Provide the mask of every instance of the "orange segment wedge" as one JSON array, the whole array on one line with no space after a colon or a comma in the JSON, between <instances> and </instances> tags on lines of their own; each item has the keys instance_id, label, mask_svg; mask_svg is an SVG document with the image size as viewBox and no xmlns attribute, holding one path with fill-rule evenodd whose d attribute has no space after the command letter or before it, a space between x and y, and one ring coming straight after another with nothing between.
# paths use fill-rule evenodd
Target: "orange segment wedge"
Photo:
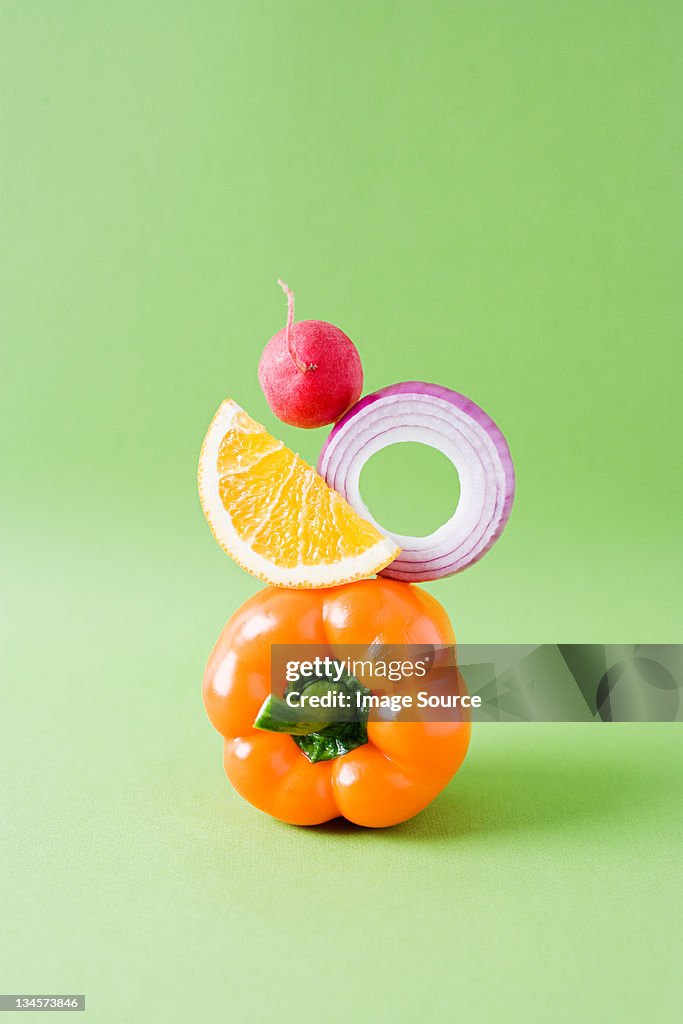
<instances>
[{"instance_id":1,"label":"orange segment wedge","mask_svg":"<svg viewBox=\"0 0 683 1024\"><path fill-rule=\"evenodd\" d=\"M223 401L207 432L200 454L198 484L202 509L219 544L243 569L272 585L293 588L320 588L334 586L376 574L399 554L400 549L362 517L303 460L265 430L232 400Z\"/></svg>"}]
</instances>

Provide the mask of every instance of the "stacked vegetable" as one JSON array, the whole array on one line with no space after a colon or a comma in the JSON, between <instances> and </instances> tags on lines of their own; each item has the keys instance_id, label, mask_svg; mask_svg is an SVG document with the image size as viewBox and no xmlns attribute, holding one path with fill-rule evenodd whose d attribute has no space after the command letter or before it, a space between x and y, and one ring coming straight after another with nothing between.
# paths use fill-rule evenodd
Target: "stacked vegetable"
<instances>
[{"instance_id":1,"label":"stacked vegetable","mask_svg":"<svg viewBox=\"0 0 683 1024\"><path fill-rule=\"evenodd\" d=\"M383 826L406 820L431 801L455 773L467 750L469 722L360 721L359 741L351 750L325 741L334 725L309 728L310 742L300 743L301 724L275 728L261 708L281 682L270 678L271 644L318 644L333 652L336 645L454 644L452 630L442 606L412 585L457 573L481 558L499 537L509 517L514 495L514 471L507 443L493 420L474 402L444 386L412 381L389 386L359 400L364 380L360 358L351 340L335 326L319 321L294 322L294 296L283 283L288 299L287 325L266 346L259 365L259 379L271 409L284 422L306 428L335 423L321 453L316 472L229 399L221 405L207 433L200 457L198 484L203 510L218 542L239 565L272 586L247 603L227 624L209 661L203 684L208 715L225 740L225 768L235 788L258 808L293 824L314 824L342 815L362 825ZM403 441L416 441L440 449L454 465L460 478L460 498L453 516L427 538L392 534L374 521L359 492L360 473L367 460L383 447Z\"/></svg>"}]
</instances>

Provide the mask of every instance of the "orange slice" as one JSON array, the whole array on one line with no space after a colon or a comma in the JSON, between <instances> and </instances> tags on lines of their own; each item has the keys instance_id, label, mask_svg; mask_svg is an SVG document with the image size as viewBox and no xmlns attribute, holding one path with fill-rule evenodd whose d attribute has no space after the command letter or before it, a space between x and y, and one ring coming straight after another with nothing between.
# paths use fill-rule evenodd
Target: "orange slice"
<instances>
[{"instance_id":1,"label":"orange slice","mask_svg":"<svg viewBox=\"0 0 683 1024\"><path fill-rule=\"evenodd\" d=\"M364 519L303 460L265 430L232 400L223 401L207 432L199 458L198 487L203 511L218 543L242 568L268 583L287 588L325 588L374 575L397 557L401 549Z\"/></svg>"}]
</instances>

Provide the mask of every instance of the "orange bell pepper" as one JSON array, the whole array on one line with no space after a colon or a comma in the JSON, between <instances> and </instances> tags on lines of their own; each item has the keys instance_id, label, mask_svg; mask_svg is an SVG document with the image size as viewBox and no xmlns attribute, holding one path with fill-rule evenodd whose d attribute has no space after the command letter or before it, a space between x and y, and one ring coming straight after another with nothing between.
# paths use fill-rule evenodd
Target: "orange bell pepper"
<instances>
[{"instance_id":1,"label":"orange bell pepper","mask_svg":"<svg viewBox=\"0 0 683 1024\"><path fill-rule=\"evenodd\" d=\"M468 721L367 721L367 741L339 757L312 763L288 733L257 730L253 724L271 690L271 644L312 644L334 651L335 645L406 644L446 646L455 643L452 627L442 606L427 592L414 585L378 578L320 590L290 590L268 587L250 598L225 625L207 665L202 690L209 719L224 739L224 762L227 775L234 788L257 808L287 823L311 826L342 816L362 826L385 827L407 820L428 805L448 783L465 758L471 729Z\"/></svg>"}]
</instances>

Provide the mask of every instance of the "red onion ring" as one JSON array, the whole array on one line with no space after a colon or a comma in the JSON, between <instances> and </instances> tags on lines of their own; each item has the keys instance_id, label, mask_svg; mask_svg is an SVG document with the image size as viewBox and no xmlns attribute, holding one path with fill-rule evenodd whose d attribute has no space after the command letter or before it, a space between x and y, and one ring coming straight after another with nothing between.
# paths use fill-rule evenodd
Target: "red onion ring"
<instances>
[{"instance_id":1,"label":"red onion ring","mask_svg":"<svg viewBox=\"0 0 683 1024\"><path fill-rule=\"evenodd\" d=\"M380 575L408 582L426 581L455 574L480 559L500 536L511 512L515 488L515 477L511 455L503 434L487 413L465 396L439 385L412 381L389 386L363 398L334 426L321 452L317 468L328 484L336 490L365 518L402 547L401 553ZM392 533L376 522L361 497L359 483L362 468L372 455L385 447L401 441L419 442L439 450L452 462L460 478L460 500L451 518L428 537L414 537Z\"/></svg>"}]
</instances>

